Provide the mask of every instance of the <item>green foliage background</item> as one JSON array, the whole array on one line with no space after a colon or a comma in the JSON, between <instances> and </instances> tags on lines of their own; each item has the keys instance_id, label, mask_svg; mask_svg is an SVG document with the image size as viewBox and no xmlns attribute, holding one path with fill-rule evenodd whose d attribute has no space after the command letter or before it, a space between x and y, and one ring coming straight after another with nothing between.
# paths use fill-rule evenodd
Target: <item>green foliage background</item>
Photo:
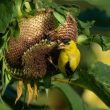
<instances>
[{"instance_id":1,"label":"green foliage background","mask_svg":"<svg viewBox=\"0 0 110 110\"><path fill-rule=\"evenodd\" d=\"M90 47L91 42L96 42L100 44L103 50L107 50L110 49L110 38L103 35L95 34L91 33L91 29L94 25L94 20L89 22L89 21L85 22L81 21L78 17L80 13L80 9L78 5L74 4L71 4L61 5L54 2L50 2L49 0L35 0L34 3L30 0L30 7L27 8L28 11L25 11L26 7L24 4L24 0L1 0L0 3L0 70L1 90L0 109L3 110L9 110L14 109L13 104L10 104L7 98L6 99L3 97L10 95L9 92L12 92L12 98L15 98L15 90L14 92L10 90L11 84L11 78L8 74L7 68L4 61L4 51L7 47L7 42L10 35L14 35L15 37L19 36L19 30L18 21L23 17L28 17L29 15L33 15L35 14L35 10L41 8L50 8L54 9L54 15L56 18L59 24L60 24L64 23L65 19L66 12L69 11L76 17L78 23L78 27L79 35L84 35L80 37L78 39L79 50L80 49L82 56L81 63L78 70L75 73L70 83L72 85L88 89L92 91L109 107L110 107L110 67L100 62L94 63L95 57L91 55L92 51ZM98 110L98 108L91 108L86 105L81 98L75 91L68 83L68 80L65 79L58 75L55 75L52 79L52 85L58 88L64 93L68 100L70 104L72 110ZM90 0L83 0L86 2L93 5L102 10L106 10L105 11L109 17L110 16L108 3L109 4L110 4L109 0L107 1L109 2L104 2L104 0L98 1L100 0L94 0L88 1ZM25 106L24 109L28 109L32 110L36 109L37 110L43 109L48 109L48 107L38 107L37 103L36 102L36 107L31 106L26 108ZM88 53L86 54L88 58L84 60L83 58L85 55L85 50L87 50L90 49ZM47 81L47 85L51 83L47 77L46 83ZM20 103L23 107L24 102L20 102ZM67 1L63 1L63 4L68 2ZM10 106L10 107L6 104L7 102ZM72 0L69 1L72 2ZM16 107L18 106L17 104Z\"/></svg>"}]
</instances>

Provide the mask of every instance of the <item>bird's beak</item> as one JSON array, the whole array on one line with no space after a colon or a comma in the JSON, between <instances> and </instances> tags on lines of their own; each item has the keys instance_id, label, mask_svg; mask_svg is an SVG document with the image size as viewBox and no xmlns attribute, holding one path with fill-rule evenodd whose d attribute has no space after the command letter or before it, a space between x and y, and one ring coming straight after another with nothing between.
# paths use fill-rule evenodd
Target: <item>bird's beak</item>
<instances>
[{"instance_id":1,"label":"bird's beak","mask_svg":"<svg viewBox=\"0 0 110 110\"><path fill-rule=\"evenodd\" d=\"M65 49L65 44L64 43L60 43L58 47L59 50Z\"/></svg>"}]
</instances>

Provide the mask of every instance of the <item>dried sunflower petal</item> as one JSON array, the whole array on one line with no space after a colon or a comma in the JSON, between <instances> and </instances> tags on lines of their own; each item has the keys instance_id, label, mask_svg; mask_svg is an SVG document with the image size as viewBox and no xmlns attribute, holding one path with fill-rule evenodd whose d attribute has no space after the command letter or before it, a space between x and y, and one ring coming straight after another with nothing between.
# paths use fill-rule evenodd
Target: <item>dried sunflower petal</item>
<instances>
[{"instance_id":1,"label":"dried sunflower petal","mask_svg":"<svg viewBox=\"0 0 110 110\"><path fill-rule=\"evenodd\" d=\"M33 95L34 98L37 98L38 95L37 84L34 82Z\"/></svg>"},{"instance_id":2,"label":"dried sunflower petal","mask_svg":"<svg viewBox=\"0 0 110 110\"><path fill-rule=\"evenodd\" d=\"M17 101L18 101L22 94L22 87L23 81L19 80L18 82L17 89L17 96L15 101L15 105Z\"/></svg>"},{"instance_id":3,"label":"dried sunflower petal","mask_svg":"<svg viewBox=\"0 0 110 110\"><path fill-rule=\"evenodd\" d=\"M28 82L27 85L28 97L27 103L29 104L32 100L33 96L33 90L30 84L30 82Z\"/></svg>"}]
</instances>

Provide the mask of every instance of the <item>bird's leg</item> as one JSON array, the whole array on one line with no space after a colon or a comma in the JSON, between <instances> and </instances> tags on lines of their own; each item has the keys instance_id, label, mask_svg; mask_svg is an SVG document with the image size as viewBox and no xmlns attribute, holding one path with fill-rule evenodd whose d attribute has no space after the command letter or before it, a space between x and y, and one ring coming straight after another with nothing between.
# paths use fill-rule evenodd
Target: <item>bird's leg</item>
<instances>
[{"instance_id":1,"label":"bird's leg","mask_svg":"<svg viewBox=\"0 0 110 110\"><path fill-rule=\"evenodd\" d=\"M68 82L70 82L72 78L72 73L69 72L71 71L66 70L66 73L69 73L69 75L67 75L68 79Z\"/></svg>"},{"instance_id":2,"label":"bird's leg","mask_svg":"<svg viewBox=\"0 0 110 110\"><path fill-rule=\"evenodd\" d=\"M68 81L70 82L72 78L72 74L69 76L69 80Z\"/></svg>"},{"instance_id":3,"label":"bird's leg","mask_svg":"<svg viewBox=\"0 0 110 110\"><path fill-rule=\"evenodd\" d=\"M29 81L28 80L27 85L28 97L28 99L27 104L28 104L32 101L33 95L33 90Z\"/></svg>"},{"instance_id":4,"label":"bird's leg","mask_svg":"<svg viewBox=\"0 0 110 110\"><path fill-rule=\"evenodd\" d=\"M71 82L72 77L75 72L76 72L76 69L73 73L73 74L72 73L69 77L69 82Z\"/></svg>"},{"instance_id":5,"label":"bird's leg","mask_svg":"<svg viewBox=\"0 0 110 110\"><path fill-rule=\"evenodd\" d=\"M15 101L15 105L21 96L22 94L22 87L23 81L21 80L19 80L17 86L17 96Z\"/></svg>"},{"instance_id":6,"label":"bird's leg","mask_svg":"<svg viewBox=\"0 0 110 110\"><path fill-rule=\"evenodd\" d=\"M47 58L50 63L57 69L59 68L53 63L52 58L50 55L48 58Z\"/></svg>"}]
</instances>

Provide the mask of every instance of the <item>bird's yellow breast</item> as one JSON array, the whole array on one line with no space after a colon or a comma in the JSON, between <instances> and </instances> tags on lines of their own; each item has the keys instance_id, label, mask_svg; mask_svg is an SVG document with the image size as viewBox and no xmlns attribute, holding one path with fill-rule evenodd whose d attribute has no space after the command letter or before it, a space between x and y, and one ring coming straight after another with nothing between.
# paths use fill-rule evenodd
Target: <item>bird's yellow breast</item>
<instances>
[{"instance_id":1,"label":"bird's yellow breast","mask_svg":"<svg viewBox=\"0 0 110 110\"><path fill-rule=\"evenodd\" d=\"M63 51L62 51L59 56L58 63L59 70L64 73L66 73L65 69L65 65L68 61L68 57L66 53Z\"/></svg>"},{"instance_id":2,"label":"bird's yellow breast","mask_svg":"<svg viewBox=\"0 0 110 110\"><path fill-rule=\"evenodd\" d=\"M78 65L80 61L80 53L78 49L74 52L74 54L68 57L71 59L69 59L70 65L71 70L74 72Z\"/></svg>"},{"instance_id":3,"label":"bird's yellow breast","mask_svg":"<svg viewBox=\"0 0 110 110\"><path fill-rule=\"evenodd\" d=\"M59 56L58 63L59 70L63 73L66 73L65 67L67 63L68 61L69 63L69 65L72 71L74 72L78 65L80 61L80 52L75 43L73 44L75 45L72 44L73 42L69 45L67 45L65 49L61 51Z\"/></svg>"}]
</instances>

